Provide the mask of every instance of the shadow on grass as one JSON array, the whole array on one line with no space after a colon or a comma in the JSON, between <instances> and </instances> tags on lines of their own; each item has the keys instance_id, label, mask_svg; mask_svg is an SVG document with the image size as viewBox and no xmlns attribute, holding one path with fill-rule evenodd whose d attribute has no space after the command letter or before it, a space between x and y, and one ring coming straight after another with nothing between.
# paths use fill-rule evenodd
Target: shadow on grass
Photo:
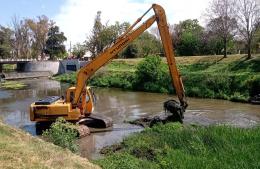
<instances>
[{"instance_id":1,"label":"shadow on grass","mask_svg":"<svg viewBox=\"0 0 260 169\"><path fill-rule=\"evenodd\" d=\"M242 70L247 71L245 70L249 71L248 69L250 69L250 71L254 72L260 72L260 59L256 57L256 58L247 59L247 56L245 56L243 57L237 61L234 62L229 64L230 70L233 71Z\"/></svg>"}]
</instances>

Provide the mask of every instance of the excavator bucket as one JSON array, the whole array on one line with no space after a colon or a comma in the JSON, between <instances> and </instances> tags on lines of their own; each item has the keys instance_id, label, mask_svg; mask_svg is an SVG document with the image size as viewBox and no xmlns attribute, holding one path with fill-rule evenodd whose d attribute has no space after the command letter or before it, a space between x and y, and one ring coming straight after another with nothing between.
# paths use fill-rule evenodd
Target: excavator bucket
<instances>
[{"instance_id":1,"label":"excavator bucket","mask_svg":"<svg viewBox=\"0 0 260 169\"><path fill-rule=\"evenodd\" d=\"M164 109L167 114L168 111L171 115L171 118L176 121L178 121L182 123L183 123L184 115L185 108L180 105L181 104L174 100L167 100L169 101L165 101L164 104Z\"/></svg>"},{"instance_id":2,"label":"excavator bucket","mask_svg":"<svg viewBox=\"0 0 260 169\"><path fill-rule=\"evenodd\" d=\"M167 100L169 101L165 101L163 106L165 111L166 112L155 116L146 117L132 121L129 123L139 125L143 127L152 127L156 124L158 123L162 123L164 124L168 122L178 122L183 123L184 115L185 108L180 105L181 104L174 100Z\"/></svg>"}]
</instances>

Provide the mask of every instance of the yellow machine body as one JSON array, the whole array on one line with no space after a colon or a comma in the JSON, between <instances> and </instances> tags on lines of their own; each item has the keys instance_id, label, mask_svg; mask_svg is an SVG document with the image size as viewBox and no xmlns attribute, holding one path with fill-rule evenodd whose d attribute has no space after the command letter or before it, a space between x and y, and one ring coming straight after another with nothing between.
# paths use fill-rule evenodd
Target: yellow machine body
<instances>
[{"instance_id":1,"label":"yellow machine body","mask_svg":"<svg viewBox=\"0 0 260 169\"><path fill-rule=\"evenodd\" d=\"M62 98L60 98L56 100L50 100L53 98L49 97L47 98L31 104L30 109L30 120L39 122L46 121L53 121L58 117L64 117L66 120L71 121L77 121L81 119L82 118L86 117L92 113L94 109L94 95L90 87L84 87L86 88L82 91L82 95L80 100L78 104L73 106L72 102L75 92L75 87L71 87L67 89L66 95L66 99Z\"/></svg>"}]
</instances>

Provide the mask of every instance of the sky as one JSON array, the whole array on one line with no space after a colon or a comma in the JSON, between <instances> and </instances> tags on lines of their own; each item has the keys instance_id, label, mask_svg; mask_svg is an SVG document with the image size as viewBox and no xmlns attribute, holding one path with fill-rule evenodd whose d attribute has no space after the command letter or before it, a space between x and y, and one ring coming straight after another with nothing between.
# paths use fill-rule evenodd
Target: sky
<instances>
[{"instance_id":1,"label":"sky","mask_svg":"<svg viewBox=\"0 0 260 169\"><path fill-rule=\"evenodd\" d=\"M11 26L12 18L15 16L21 19L26 18L35 18L41 15L45 15L49 18L55 21L60 28L68 39L66 43L67 48L71 41L72 45L78 43L76 42L82 43L90 33L92 28L97 11L101 11L101 19L103 23L114 24L115 21L132 23L146 11L154 3L160 4L165 10L168 21L171 24L175 24L186 19L198 19L203 25L203 13L209 5L210 0L0 0L0 25L7 26ZM154 15L150 11L149 16Z\"/></svg>"}]
</instances>

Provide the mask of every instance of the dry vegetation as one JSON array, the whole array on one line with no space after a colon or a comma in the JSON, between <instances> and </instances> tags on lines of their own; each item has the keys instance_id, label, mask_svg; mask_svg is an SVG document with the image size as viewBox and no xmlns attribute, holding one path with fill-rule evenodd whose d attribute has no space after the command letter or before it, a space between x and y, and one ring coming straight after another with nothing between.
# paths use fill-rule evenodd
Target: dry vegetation
<instances>
[{"instance_id":1,"label":"dry vegetation","mask_svg":"<svg viewBox=\"0 0 260 169\"><path fill-rule=\"evenodd\" d=\"M11 169L20 168L31 168L29 169L36 168L66 168L70 169L75 168L99 168L99 167L91 163L86 159L74 154L68 150L62 148L34 137L18 129L12 128L0 122L0 168L13 168Z\"/></svg>"}]
</instances>

